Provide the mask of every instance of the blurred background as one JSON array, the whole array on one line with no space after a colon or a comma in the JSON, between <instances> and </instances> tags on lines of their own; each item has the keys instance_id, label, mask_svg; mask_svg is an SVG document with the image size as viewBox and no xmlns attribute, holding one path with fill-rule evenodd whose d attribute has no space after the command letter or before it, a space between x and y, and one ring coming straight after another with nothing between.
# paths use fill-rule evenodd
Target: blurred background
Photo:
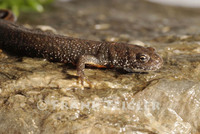
<instances>
[{"instance_id":1,"label":"blurred background","mask_svg":"<svg viewBox=\"0 0 200 134\"><path fill-rule=\"evenodd\" d=\"M21 10L22 11L28 11L33 10L38 12L42 12L44 11L44 7L42 7L46 4L48 4L54 1L55 0L0 0L0 8L7 9L11 9L15 14L16 15L18 16Z\"/></svg>"},{"instance_id":2,"label":"blurred background","mask_svg":"<svg viewBox=\"0 0 200 134\"><path fill-rule=\"evenodd\" d=\"M44 10L44 6L53 2L53 1L57 1L64 2L71 1L73 0L0 0L0 8L9 9L10 9L18 16L21 10L22 11L30 11L30 10L39 12L43 12ZM148 1L158 3L170 5L177 6L188 7L192 8L196 8L200 7L200 1L198 0L146 0ZM78 1L79 0L75 0L73 1Z\"/></svg>"},{"instance_id":3,"label":"blurred background","mask_svg":"<svg viewBox=\"0 0 200 134\"><path fill-rule=\"evenodd\" d=\"M200 1L198 0L150 0L148 1L159 3L170 5L177 6L187 7L196 8L200 7Z\"/></svg>"}]
</instances>

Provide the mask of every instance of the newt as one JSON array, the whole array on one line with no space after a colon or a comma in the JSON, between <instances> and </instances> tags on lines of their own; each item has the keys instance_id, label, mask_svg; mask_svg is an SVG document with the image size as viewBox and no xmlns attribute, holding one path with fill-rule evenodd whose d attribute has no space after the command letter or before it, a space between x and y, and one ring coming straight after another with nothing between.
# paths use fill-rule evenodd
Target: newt
<instances>
[{"instance_id":1,"label":"newt","mask_svg":"<svg viewBox=\"0 0 200 134\"><path fill-rule=\"evenodd\" d=\"M158 70L163 65L163 61L161 57L157 53L155 49L151 47L145 47L137 45L117 42L95 41L89 40L70 37L65 36L51 33L44 32L37 30L32 29L28 29L15 23L14 16L11 11L0 9L0 49L9 52L24 56L33 57L37 57L44 58L50 61L56 62L67 63L71 63L77 65L77 74L82 85L84 81L88 81L87 80L84 73L85 65L90 65L98 67L104 67L108 68L111 67L115 68L122 69L128 72L145 72Z\"/></svg>"}]
</instances>

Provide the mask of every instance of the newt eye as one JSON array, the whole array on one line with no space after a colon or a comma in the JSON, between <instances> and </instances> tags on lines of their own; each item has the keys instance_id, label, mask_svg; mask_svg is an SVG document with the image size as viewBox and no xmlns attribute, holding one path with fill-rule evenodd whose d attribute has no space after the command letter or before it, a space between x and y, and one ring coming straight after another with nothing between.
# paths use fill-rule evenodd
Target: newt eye
<instances>
[{"instance_id":1,"label":"newt eye","mask_svg":"<svg viewBox=\"0 0 200 134\"><path fill-rule=\"evenodd\" d=\"M149 56L148 55L139 53L139 54L136 55L136 58L139 62L144 63L148 62L149 58Z\"/></svg>"}]
</instances>

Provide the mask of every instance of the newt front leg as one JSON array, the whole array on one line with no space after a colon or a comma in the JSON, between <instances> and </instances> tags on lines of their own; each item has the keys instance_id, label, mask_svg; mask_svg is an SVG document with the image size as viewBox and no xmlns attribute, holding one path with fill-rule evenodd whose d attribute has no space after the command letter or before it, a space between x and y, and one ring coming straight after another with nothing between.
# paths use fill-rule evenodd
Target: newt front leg
<instances>
[{"instance_id":1,"label":"newt front leg","mask_svg":"<svg viewBox=\"0 0 200 134\"><path fill-rule=\"evenodd\" d=\"M84 86L84 81L89 84L90 89L92 87L92 83L86 78L84 72L85 66L86 64L93 65L97 65L99 64L99 60L94 56L90 55L84 55L80 56L80 57L77 64L77 74L79 78L78 82L81 81L81 85Z\"/></svg>"}]
</instances>

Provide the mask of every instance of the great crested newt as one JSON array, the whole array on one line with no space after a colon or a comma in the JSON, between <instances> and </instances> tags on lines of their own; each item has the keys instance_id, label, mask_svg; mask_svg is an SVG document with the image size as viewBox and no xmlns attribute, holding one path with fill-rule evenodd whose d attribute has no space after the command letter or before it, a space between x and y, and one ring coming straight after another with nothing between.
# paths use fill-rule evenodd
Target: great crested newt
<instances>
[{"instance_id":1,"label":"great crested newt","mask_svg":"<svg viewBox=\"0 0 200 134\"><path fill-rule=\"evenodd\" d=\"M85 65L87 64L99 67L112 67L122 69L129 72L145 72L158 70L162 66L163 62L162 58L157 54L154 48L150 47L145 47L131 44L114 42L99 41L95 41L68 37L51 33L44 32L37 30L32 30L16 24L14 22L14 16L11 11L0 9L0 49L6 51L24 56L35 57L39 57L44 58L50 61L65 63L71 63L77 65L77 74L82 85L84 81L87 81L84 74Z\"/></svg>"}]
</instances>

